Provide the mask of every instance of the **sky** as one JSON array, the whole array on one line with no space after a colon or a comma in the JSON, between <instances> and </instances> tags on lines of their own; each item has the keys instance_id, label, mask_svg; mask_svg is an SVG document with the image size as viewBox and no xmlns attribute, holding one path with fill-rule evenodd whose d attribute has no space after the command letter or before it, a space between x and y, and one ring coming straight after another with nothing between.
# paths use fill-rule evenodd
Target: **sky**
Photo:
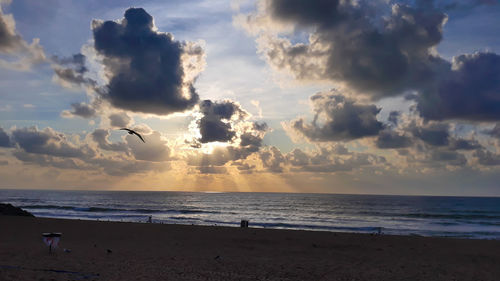
<instances>
[{"instance_id":1,"label":"sky","mask_svg":"<svg viewBox=\"0 0 500 281\"><path fill-rule=\"evenodd\" d=\"M277 192L479 196L500 196L500 2L496 0L417 0L413 1L313 0L191 0L153 1L0 0L0 188ZM145 143L119 128L132 128L144 137Z\"/></svg>"}]
</instances>

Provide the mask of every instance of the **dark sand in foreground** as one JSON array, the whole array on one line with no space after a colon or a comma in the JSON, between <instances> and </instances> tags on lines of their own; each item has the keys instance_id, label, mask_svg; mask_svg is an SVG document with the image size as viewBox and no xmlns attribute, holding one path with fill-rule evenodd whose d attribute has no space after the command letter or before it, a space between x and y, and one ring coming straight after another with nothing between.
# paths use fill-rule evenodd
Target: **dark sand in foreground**
<instances>
[{"instance_id":1,"label":"dark sand in foreground","mask_svg":"<svg viewBox=\"0 0 500 281\"><path fill-rule=\"evenodd\" d=\"M239 228L106 222L0 216L0 280L343 280L347 281L360 280L500 280L500 241L451 239L402 236L375 236L360 234ZM58 251L50 255L41 238L41 232L63 232ZM64 253L63 248L71 248L71 253Z\"/></svg>"}]
</instances>

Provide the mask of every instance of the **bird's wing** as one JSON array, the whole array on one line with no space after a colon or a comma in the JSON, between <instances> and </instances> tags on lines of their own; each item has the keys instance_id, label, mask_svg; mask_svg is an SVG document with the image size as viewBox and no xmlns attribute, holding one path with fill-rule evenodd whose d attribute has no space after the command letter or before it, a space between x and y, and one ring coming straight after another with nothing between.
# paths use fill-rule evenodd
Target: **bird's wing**
<instances>
[{"instance_id":1,"label":"bird's wing","mask_svg":"<svg viewBox=\"0 0 500 281\"><path fill-rule=\"evenodd\" d=\"M134 131L131 131L136 135L145 143L145 141L142 136L138 133Z\"/></svg>"},{"instance_id":2,"label":"bird's wing","mask_svg":"<svg viewBox=\"0 0 500 281\"><path fill-rule=\"evenodd\" d=\"M145 141L143 137L138 133L133 130L126 128L122 128L119 130L124 130L128 131L128 132L136 135L137 136L145 143Z\"/></svg>"}]
</instances>

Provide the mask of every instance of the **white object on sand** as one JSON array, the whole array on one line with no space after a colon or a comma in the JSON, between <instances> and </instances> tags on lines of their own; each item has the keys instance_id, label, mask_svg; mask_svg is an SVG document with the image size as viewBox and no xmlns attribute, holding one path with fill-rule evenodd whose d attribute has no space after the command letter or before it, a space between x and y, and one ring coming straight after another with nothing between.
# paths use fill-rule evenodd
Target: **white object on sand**
<instances>
[{"instance_id":1,"label":"white object on sand","mask_svg":"<svg viewBox=\"0 0 500 281\"><path fill-rule=\"evenodd\" d=\"M62 235L62 233L42 233L43 238L43 242L49 247L49 252L51 252L53 248L57 248L59 242Z\"/></svg>"}]
</instances>

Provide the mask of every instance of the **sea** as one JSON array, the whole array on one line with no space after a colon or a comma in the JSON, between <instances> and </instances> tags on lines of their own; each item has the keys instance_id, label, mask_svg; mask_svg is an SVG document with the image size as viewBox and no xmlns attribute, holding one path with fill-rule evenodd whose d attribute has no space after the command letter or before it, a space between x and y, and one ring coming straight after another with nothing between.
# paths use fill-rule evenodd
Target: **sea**
<instances>
[{"instance_id":1,"label":"sea","mask_svg":"<svg viewBox=\"0 0 500 281\"><path fill-rule=\"evenodd\" d=\"M500 239L500 197L463 197L362 195L278 193L159 192L127 191L64 191L42 190L0 190L0 202L13 204L26 210L38 217L108 221L141 222L146 223L151 215L152 223L208 225L239 227L241 220L249 220L249 227L262 228L363 233L379 233L386 234L432 236L480 239Z\"/></svg>"}]
</instances>

